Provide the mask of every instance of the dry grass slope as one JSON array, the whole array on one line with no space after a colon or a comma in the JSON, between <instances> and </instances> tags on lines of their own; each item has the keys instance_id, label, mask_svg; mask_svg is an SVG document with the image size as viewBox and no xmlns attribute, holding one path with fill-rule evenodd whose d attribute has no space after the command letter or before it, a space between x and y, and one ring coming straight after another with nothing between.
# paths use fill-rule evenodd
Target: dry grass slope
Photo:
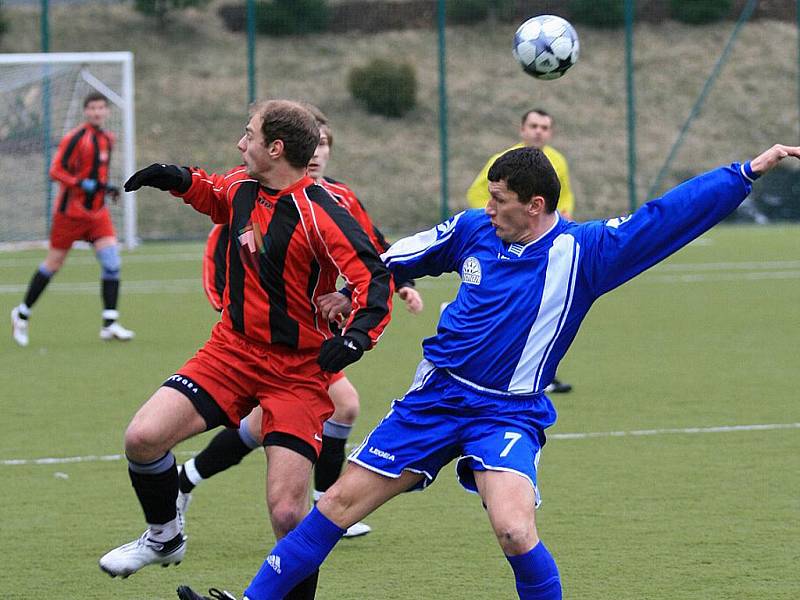
<instances>
[{"instance_id":1,"label":"dry grass slope","mask_svg":"<svg viewBox=\"0 0 800 600\"><path fill-rule=\"evenodd\" d=\"M385 230L396 234L429 225L438 219L439 162L436 34L432 31L405 31L371 35L322 35L311 38L258 39L258 94L263 97L290 97L314 102L330 114L337 141L329 173L351 184ZM518 115L530 106L544 106L557 117L557 145L571 162L579 219L626 212L627 185L624 51L622 33L581 28L582 54L580 63L562 80L541 83L522 74L509 54L513 25L452 27L447 34L450 117L450 207L455 210L463 206L463 193L487 156L515 142ZM51 51L132 50L136 57L138 165L158 160L223 169L239 161L235 146L246 117L246 54L244 37L224 31L213 6L177 15L166 32L156 31L151 21L124 5L76 5L52 7ZM715 165L748 156L774 141L797 140L796 29L785 22L762 21L748 24L676 162L669 183ZM733 24L693 27L667 22L659 26L643 25L636 28L636 86L638 113L638 190L642 200L722 49ZM400 121L368 115L352 101L345 86L349 68L378 55L414 63L420 83L419 107ZM206 231L206 220L155 192L140 193L140 230L147 237L200 236ZM6 52L38 51L38 11L22 8L7 8L11 28L0 49Z\"/></svg>"}]
</instances>

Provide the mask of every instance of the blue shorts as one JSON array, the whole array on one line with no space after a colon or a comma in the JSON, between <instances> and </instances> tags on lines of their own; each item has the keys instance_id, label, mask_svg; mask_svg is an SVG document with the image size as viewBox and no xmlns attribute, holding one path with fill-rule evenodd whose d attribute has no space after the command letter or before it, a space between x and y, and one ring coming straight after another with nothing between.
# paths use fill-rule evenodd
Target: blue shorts
<instances>
[{"instance_id":1,"label":"blue shorts","mask_svg":"<svg viewBox=\"0 0 800 600\"><path fill-rule=\"evenodd\" d=\"M349 460L372 471L396 479L405 470L424 475L424 479L413 489L423 489L433 482L442 467L457 458L456 471L460 484L469 491L477 492L473 471L488 470L514 472L527 479L536 491L537 506L539 502L536 474L540 451L545 442L544 430L555 422L556 412L550 400L543 394L520 397L511 397L478 390L456 380L446 372L423 360L419 367L413 384L404 397L393 402L390 411L378 425L350 455Z\"/></svg>"}]
</instances>

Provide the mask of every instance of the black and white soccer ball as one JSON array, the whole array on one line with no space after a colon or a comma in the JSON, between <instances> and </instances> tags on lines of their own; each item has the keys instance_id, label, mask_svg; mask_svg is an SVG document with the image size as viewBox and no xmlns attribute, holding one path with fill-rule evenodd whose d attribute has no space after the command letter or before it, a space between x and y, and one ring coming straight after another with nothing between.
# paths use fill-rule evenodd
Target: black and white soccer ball
<instances>
[{"instance_id":1,"label":"black and white soccer ball","mask_svg":"<svg viewBox=\"0 0 800 600\"><path fill-rule=\"evenodd\" d=\"M517 29L514 38L513 54L526 73L536 78L546 80L559 78L578 61L580 46L576 31L569 22L560 17L552 15L541 15L530 18Z\"/></svg>"}]
</instances>

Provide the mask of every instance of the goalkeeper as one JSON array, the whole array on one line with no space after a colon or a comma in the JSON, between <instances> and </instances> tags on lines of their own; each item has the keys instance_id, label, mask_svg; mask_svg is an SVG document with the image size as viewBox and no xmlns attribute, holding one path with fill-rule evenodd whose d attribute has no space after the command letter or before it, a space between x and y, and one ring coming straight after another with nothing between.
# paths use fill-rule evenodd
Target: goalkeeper
<instances>
[{"instance_id":1,"label":"goalkeeper","mask_svg":"<svg viewBox=\"0 0 800 600\"><path fill-rule=\"evenodd\" d=\"M92 244L101 269L101 290L103 306L100 338L104 340L131 340L135 333L117 322L119 314L117 308L120 283L119 276L121 264L114 227L104 198L108 193L115 201L119 193L118 189L108 184L109 163L114 140L113 134L103 129L110 112L108 99L97 91L85 96L83 104L85 122L66 134L61 141L50 168L50 177L61 184L51 226L48 254L32 277L22 303L11 311L12 333L17 345L27 346L29 342L28 324L32 308L55 274L61 269L74 242L82 239Z\"/></svg>"}]
</instances>

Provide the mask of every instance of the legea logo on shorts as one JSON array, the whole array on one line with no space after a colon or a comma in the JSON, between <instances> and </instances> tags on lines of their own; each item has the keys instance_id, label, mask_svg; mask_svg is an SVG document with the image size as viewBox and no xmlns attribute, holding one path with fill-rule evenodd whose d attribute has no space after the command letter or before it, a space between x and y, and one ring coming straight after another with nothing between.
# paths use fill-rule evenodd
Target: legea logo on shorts
<instances>
[{"instance_id":1,"label":"legea logo on shorts","mask_svg":"<svg viewBox=\"0 0 800 600\"><path fill-rule=\"evenodd\" d=\"M372 447L371 445L368 451L372 454L384 459L391 461L395 461L395 455L391 454L388 452Z\"/></svg>"},{"instance_id":2,"label":"legea logo on shorts","mask_svg":"<svg viewBox=\"0 0 800 600\"><path fill-rule=\"evenodd\" d=\"M470 256L464 262L462 268L462 280L466 283L477 285L479 285L481 281L481 268L480 263L477 258Z\"/></svg>"},{"instance_id":3,"label":"legea logo on shorts","mask_svg":"<svg viewBox=\"0 0 800 600\"><path fill-rule=\"evenodd\" d=\"M178 374L175 374L168 379L177 383L178 383L187 388L191 391L196 394L199 389L195 384L186 378Z\"/></svg>"}]
</instances>

